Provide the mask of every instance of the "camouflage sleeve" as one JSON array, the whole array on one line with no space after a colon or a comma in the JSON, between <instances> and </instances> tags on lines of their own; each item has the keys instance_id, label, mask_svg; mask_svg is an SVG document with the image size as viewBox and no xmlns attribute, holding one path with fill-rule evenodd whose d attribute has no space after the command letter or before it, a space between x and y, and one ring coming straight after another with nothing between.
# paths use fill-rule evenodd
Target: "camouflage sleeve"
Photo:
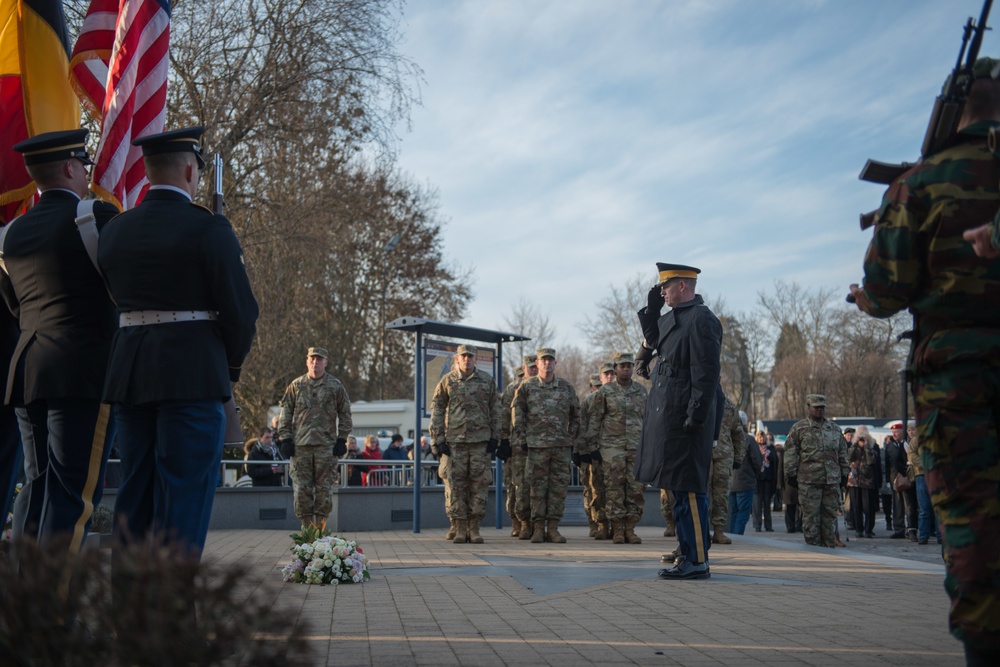
<instances>
[{"instance_id":1,"label":"camouflage sleeve","mask_svg":"<svg viewBox=\"0 0 1000 667\"><path fill-rule=\"evenodd\" d=\"M519 446L526 442L526 419L528 411L527 398L528 388L527 390L528 382L522 382L515 393L513 402L512 429L512 443Z\"/></svg>"},{"instance_id":2,"label":"camouflage sleeve","mask_svg":"<svg viewBox=\"0 0 1000 667\"><path fill-rule=\"evenodd\" d=\"M587 409L586 427L585 432L581 434L580 443L580 449L579 453L589 453L598 449L600 442L600 432L607 409L607 403L603 392L598 390L593 396Z\"/></svg>"},{"instance_id":3,"label":"camouflage sleeve","mask_svg":"<svg viewBox=\"0 0 1000 667\"><path fill-rule=\"evenodd\" d=\"M593 396L593 394L587 394L580 403L580 442L577 443L577 451L582 454L589 453L593 450L587 448L585 441L587 437L587 429L590 424L590 405L594 402L594 398L588 398L588 396Z\"/></svg>"},{"instance_id":4,"label":"camouflage sleeve","mask_svg":"<svg viewBox=\"0 0 1000 667\"><path fill-rule=\"evenodd\" d=\"M279 404L281 408L278 425L278 436L280 440L289 440L294 439L295 432L293 423L295 399L295 395L294 384L290 384L287 388Z\"/></svg>"},{"instance_id":5,"label":"camouflage sleeve","mask_svg":"<svg viewBox=\"0 0 1000 667\"><path fill-rule=\"evenodd\" d=\"M499 439L509 439L511 435L512 404L513 398L513 385L508 385L504 390L501 396L499 408L500 412L499 419L500 426L499 433Z\"/></svg>"},{"instance_id":6,"label":"camouflage sleeve","mask_svg":"<svg viewBox=\"0 0 1000 667\"><path fill-rule=\"evenodd\" d=\"M496 384L491 377L490 382L491 389L489 399L489 407L491 438L499 438L502 430L502 413L500 395Z\"/></svg>"},{"instance_id":7,"label":"camouflage sleeve","mask_svg":"<svg viewBox=\"0 0 1000 667\"><path fill-rule=\"evenodd\" d=\"M784 454L785 458L784 463L786 477L794 477L798 475L799 458L799 429L794 425L786 437Z\"/></svg>"},{"instance_id":8,"label":"camouflage sleeve","mask_svg":"<svg viewBox=\"0 0 1000 667\"><path fill-rule=\"evenodd\" d=\"M893 183L884 195L873 237L865 256L863 289L869 303L862 301L859 305L869 314L876 317L889 317L906 308L920 288L920 246L918 240L920 222L927 214L927 207L912 190L908 179L904 177Z\"/></svg>"},{"instance_id":9,"label":"camouflage sleeve","mask_svg":"<svg viewBox=\"0 0 1000 667\"><path fill-rule=\"evenodd\" d=\"M847 452L847 444L838 427L838 435L840 442L839 454L838 458L842 477L848 476L849 472L849 462Z\"/></svg>"},{"instance_id":10,"label":"camouflage sleeve","mask_svg":"<svg viewBox=\"0 0 1000 667\"><path fill-rule=\"evenodd\" d=\"M733 447L734 453L733 464L741 463L746 453L747 442L746 441L746 434L741 424L740 429L739 437L734 436ZM785 450L787 457L787 444ZM782 484L785 480L781 480Z\"/></svg>"},{"instance_id":11,"label":"camouflage sleeve","mask_svg":"<svg viewBox=\"0 0 1000 667\"><path fill-rule=\"evenodd\" d=\"M447 385L448 376L446 375L439 382L435 390L432 400L430 431L432 443L437 444L445 442L445 416L448 404L449 395Z\"/></svg>"},{"instance_id":12,"label":"camouflage sleeve","mask_svg":"<svg viewBox=\"0 0 1000 667\"><path fill-rule=\"evenodd\" d=\"M350 434L353 427L353 420L351 410L351 403L346 388L341 385L338 394L338 438L346 439Z\"/></svg>"},{"instance_id":13,"label":"camouflage sleeve","mask_svg":"<svg viewBox=\"0 0 1000 667\"><path fill-rule=\"evenodd\" d=\"M744 447L741 444L745 445L744 433L741 419L737 410L734 419L730 419L730 423L726 425L729 431L733 447L733 462L735 463L742 460Z\"/></svg>"},{"instance_id":14,"label":"camouflage sleeve","mask_svg":"<svg viewBox=\"0 0 1000 667\"><path fill-rule=\"evenodd\" d=\"M580 407L579 400L575 391L570 387L570 410L568 426L569 430L568 436L575 441L579 435L580 419Z\"/></svg>"}]
</instances>

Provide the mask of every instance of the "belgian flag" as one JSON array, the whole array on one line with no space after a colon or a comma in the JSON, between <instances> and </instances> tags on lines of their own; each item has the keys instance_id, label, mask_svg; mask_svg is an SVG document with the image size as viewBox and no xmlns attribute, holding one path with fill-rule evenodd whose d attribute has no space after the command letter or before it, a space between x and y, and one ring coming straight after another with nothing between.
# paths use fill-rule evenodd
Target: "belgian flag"
<instances>
[{"instance_id":1,"label":"belgian flag","mask_svg":"<svg viewBox=\"0 0 1000 667\"><path fill-rule=\"evenodd\" d=\"M80 110L78 100L68 81L68 68L70 47L61 0L0 0L0 223L5 224L22 210L34 195L35 186L25 170L21 156L11 148L20 141L43 132L73 129L80 127Z\"/></svg>"}]
</instances>

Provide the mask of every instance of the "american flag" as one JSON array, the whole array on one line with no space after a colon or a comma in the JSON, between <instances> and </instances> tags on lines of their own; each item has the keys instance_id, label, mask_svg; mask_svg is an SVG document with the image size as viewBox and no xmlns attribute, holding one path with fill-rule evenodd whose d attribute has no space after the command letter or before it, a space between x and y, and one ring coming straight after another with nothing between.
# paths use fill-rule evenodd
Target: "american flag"
<instances>
[{"instance_id":1,"label":"american flag","mask_svg":"<svg viewBox=\"0 0 1000 667\"><path fill-rule=\"evenodd\" d=\"M101 136L96 156L91 188L100 196L124 210L139 204L148 187L140 149L130 145L133 139L162 131L164 126L168 62L170 0L92 0L71 57L70 80L79 97L94 119L102 124Z\"/></svg>"}]
</instances>

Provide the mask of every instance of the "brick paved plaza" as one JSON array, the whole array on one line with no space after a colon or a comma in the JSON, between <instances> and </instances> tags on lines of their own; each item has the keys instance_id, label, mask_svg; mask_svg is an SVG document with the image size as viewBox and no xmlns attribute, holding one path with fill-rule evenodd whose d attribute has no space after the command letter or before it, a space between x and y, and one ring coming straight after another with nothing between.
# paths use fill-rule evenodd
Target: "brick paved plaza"
<instances>
[{"instance_id":1,"label":"brick paved plaza","mask_svg":"<svg viewBox=\"0 0 1000 667\"><path fill-rule=\"evenodd\" d=\"M284 583L275 568L288 560L290 540L286 531L248 530L211 531L204 561L225 567L237 563L251 567L247 581L280 609L305 621L317 665L676 665L963 665L961 645L946 632L947 603L938 548L885 539L851 541L846 549L830 550L804 546L799 535L760 533L734 537L734 544L711 549L711 580L668 582L656 579L660 554L676 545L656 528L638 528L643 545L616 545L587 538L584 526L564 528L568 543L536 545L508 537L509 530L484 529L485 545L455 545L444 540L442 530L349 533L371 559L372 580L364 585L314 586Z\"/></svg>"}]
</instances>

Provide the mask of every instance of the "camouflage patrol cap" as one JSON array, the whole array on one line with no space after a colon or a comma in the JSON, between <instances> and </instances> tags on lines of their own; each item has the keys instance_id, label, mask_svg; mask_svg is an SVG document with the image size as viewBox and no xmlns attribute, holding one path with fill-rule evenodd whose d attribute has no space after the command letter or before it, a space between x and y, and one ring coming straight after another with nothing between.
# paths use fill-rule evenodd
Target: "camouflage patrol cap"
<instances>
[{"instance_id":1,"label":"camouflage patrol cap","mask_svg":"<svg viewBox=\"0 0 1000 667\"><path fill-rule=\"evenodd\" d=\"M474 345L463 344L458 346L455 356L470 355L474 357L478 355L478 350Z\"/></svg>"},{"instance_id":2,"label":"camouflage patrol cap","mask_svg":"<svg viewBox=\"0 0 1000 667\"><path fill-rule=\"evenodd\" d=\"M590 376L589 380L590 382L590 386L595 387L599 387L603 384L600 379L600 375L594 374Z\"/></svg>"},{"instance_id":3,"label":"camouflage patrol cap","mask_svg":"<svg viewBox=\"0 0 1000 667\"><path fill-rule=\"evenodd\" d=\"M537 355L533 354L528 354L523 357L523 365L529 367L533 366L537 366Z\"/></svg>"},{"instance_id":4,"label":"camouflage patrol cap","mask_svg":"<svg viewBox=\"0 0 1000 667\"><path fill-rule=\"evenodd\" d=\"M608 372L614 372L615 368L615 364L612 362L603 362L599 367L599 372L602 374Z\"/></svg>"},{"instance_id":5,"label":"camouflage patrol cap","mask_svg":"<svg viewBox=\"0 0 1000 667\"><path fill-rule=\"evenodd\" d=\"M522 367L518 367L514 372L515 377L520 378L522 378L525 374L524 368Z\"/></svg>"},{"instance_id":6,"label":"camouflage patrol cap","mask_svg":"<svg viewBox=\"0 0 1000 667\"><path fill-rule=\"evenodd\" d=\"M307 353L307 357L311 357L316 356L321 358L328 359L328 353L326 349L321 347L309 347Z\"/></svg>"},{"instance_id":7,"label":"camouflage patrol cap","mask_svg":"<svg viewBox=\"0 0 1000 667\"><path fill-rule=\"evenodd\" d=\"M826 407L826 396L821 394L809 394L806 398L807 406L812 407Z\"/></svg>"},{"instance_id":8,"label":"camouflage patrol cap","mask_svg":"<svg viewBox=\"0 0 1000 667\"><path fill-rule=\"evenodd\" d=\"M536 351L537 359L540 359L546 357L556 358L556 350L553 348L540 348Z\"/></svg>"},{"instance_id":9,"label":"camouflage patrol cap","mask_svg":"<svg viewBox=\"0 0 1000 667\"><path fill-rule=\"evenodd\" d=\"M614 357L614 366L625 363L630 364L634 364L634 356L630 353L617 353Z\"/></svg>"}]
</instances>

